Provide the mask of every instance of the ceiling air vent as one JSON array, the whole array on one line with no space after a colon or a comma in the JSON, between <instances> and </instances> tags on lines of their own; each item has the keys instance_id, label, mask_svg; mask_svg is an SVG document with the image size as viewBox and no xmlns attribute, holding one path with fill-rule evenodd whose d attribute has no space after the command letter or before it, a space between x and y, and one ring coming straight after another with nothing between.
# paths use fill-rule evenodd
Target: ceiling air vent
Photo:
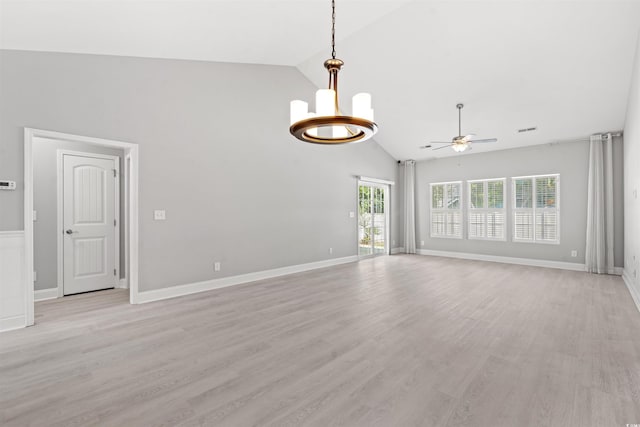
<instances>
[{"instance_id":1,"label":"ceiling air vent","mask_svg":"<svg viewBox=\"0 0 640 427\"><path fill-rule=\"evenodd\" d=\"M529 132L537 130L537 127L529 127L531 128L526 128L518 129L517 131L518 133L522 133Z\"/></svg>"}]
</instances>

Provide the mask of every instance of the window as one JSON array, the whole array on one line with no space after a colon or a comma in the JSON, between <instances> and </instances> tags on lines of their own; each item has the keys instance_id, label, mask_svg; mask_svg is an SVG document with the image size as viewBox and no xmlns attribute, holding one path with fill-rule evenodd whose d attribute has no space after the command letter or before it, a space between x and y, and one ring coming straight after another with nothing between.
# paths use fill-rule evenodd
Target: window
<instances>
[{"instance_id":1,"label":"window","mask_svg":"<svg viewBox=\"0 0 640 427\"><path fill-rule=\"evenodd\" d=\"M461 182L452 182L448 183L443 183L431 184L431 237L438 237L462 238L462 205Z\"/></svg>"},{"instance_id":2,"label":"window","mask_svg":"<svg viewBox=\"0 0 640 427\"><path fill-rule=\"evenodd\" d=\"M492 179L490 180L476 180L468 182L469 203L468 207L468 239L502 240L506 239L505 189L505 179Z\"/></svg>"},{"instance_id":3,"label":"window","mask_svg":"<svg viewBox=\"0 0 640 427\"><path fill-rule=\"evenodd\" d=\"M559 243L560 238L559 229L559 186L560 178L558 174L552 175L521 177L512 178L514 221L513 240L524 242L551 243Z\"/></svg>"}]
</instances>

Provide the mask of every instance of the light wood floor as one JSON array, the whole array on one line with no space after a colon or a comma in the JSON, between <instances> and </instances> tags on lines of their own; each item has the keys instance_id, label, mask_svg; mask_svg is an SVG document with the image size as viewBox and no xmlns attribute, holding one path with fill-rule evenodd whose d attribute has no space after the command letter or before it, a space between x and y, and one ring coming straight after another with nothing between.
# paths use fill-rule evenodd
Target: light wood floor
<instances>
[{"instance_id":1,"label":"light wood floor","mask_svg":"<svg viewBox=\"0 0 640 427\"><path fill-rule=\"evenodd\" d=\"M160 425L209 426L294 425L399 426L620 426L640 422L640 315L620 278L575 272L481 262L404 255L380 258L139 306L127 305L127 293L119 290L77 296L36 304L37 326L0 335L0 424L4 426L147 426Z\"/></svg>"}]
</instances>

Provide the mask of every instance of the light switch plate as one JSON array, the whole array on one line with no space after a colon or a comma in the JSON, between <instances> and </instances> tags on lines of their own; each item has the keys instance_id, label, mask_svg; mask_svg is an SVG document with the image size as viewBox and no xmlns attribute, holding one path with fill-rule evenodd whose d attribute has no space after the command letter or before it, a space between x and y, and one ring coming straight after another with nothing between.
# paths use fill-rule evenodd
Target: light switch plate
<instances>
[{"instance_id":1,"label":"light switch plate","mask_svg":"<svg viewBox=\"0 0 640 427\"><path fill-rule=\"evenodd\" d=\"M349 217L352 218L356 217L355 216L355 213L352 211L349 212Z\"/></svg>"},{"instance_id":2,"label":"light switch plate","mask_svg":"<svg viewBox=\"0 0 640 427\"><path fill-rule=\"evenodd\" d=\"M166 211L164 210L154 210L154 220L166 220Z\"/></svg>"}]
</instances>

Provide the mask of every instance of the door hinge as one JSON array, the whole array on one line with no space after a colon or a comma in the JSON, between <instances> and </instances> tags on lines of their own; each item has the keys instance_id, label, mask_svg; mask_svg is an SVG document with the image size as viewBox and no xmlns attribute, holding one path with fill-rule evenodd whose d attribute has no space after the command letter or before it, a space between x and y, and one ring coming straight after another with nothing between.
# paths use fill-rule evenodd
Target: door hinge
<instances>
[{"instance_id":1,"label":"door hinge","mask_svg":"<svg viewBox=\"0 0 640 427\"><path fill-rule=\"evenodd\" d=\"M113 174L114 178L117 177L117 173L116 169L113 169Z\"/></svg>"},{"instance_id":2,"label":"door hinge","mask_svg":"<svg viewBox=\"0 0 640 427\"><path fill-rule=\"evenodd\" d=\"M115 268L113 271L114 276L116 276L117 272Z\"/></svg>"}]
</instances>

